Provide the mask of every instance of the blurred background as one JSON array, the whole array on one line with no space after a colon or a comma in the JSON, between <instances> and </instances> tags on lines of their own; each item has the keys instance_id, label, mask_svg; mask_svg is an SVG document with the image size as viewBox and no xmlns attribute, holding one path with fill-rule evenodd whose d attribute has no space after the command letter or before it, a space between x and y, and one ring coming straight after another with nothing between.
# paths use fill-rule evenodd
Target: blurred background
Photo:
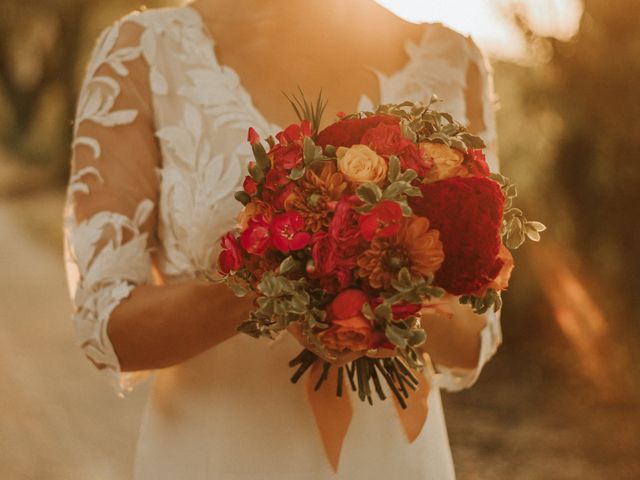
<instances>
[{"instance_id":1,"label":"blurred background","mask_svg":"<svg viewBox=\"0 0 640 480\"><path fill-rule=\"evenodd\" d=\"M506 299L503 314L504 345L471 390L443 396L458 479L640 479L640 380L638 343L640 339L640 45L640 0L379 0L382 4L410 21L440 21L473 37L492 57L499 100L498 123L503 172L520 186L521 203L532 217L549 225L541 244L527 244L515 255L518 266ZM129 479L139 421L145 399L144 386L125 400L118 399L75 347L61 255L61 209L68 168L71 121L85 62L98 32L123 14L142 5L136 0L1 0L0 7L0 379L0 479ZM180 3L160 0L145 3L150 8Z\"/></svg>"}]
</instances>

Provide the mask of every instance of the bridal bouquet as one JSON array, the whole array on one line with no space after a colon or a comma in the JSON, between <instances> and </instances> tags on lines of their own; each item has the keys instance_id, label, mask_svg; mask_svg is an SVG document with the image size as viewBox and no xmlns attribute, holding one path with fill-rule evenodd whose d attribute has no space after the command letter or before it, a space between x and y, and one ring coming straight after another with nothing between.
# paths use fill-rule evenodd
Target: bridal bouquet
<instances>
[{"instance_id":1,"label":"bridal bouquet","mask_svg":"<svg viewBox=\"0 0 640 480\"><path fill-rule=\"evenodd\" d=\"M329 368L338 368L337 396L341 396L344 377L361 399L371 402L373 391L384 400L383 381L401 404L418 384L415 372L424 366L420 346L427 338L419 320L423 306L446 294L454 295L479 313L501 307L500 292L506 288L514 264L508 249L522 245L526 236L537 241L544 225L526 220L522 211L511 206L517 190L505 177L490 173L483 153L484 143L448 115L433 108L436 98L428 104L383 105L376 110L343 117L319 133L320 118L325 106L320 98L311 106L303 97L290 99L300 121L266 141L267 149L253 128L247 136L255 155L242 189L235 197L245 206L239 217L239 227L222 237L219 268L225 282L240 296L252 291L257 294L256 309L238 329L255 337L272 337L293 325L304 332L312 348L305 350L289 364L297 369L292 379L294 383L316 362L324 362L317 390L328 376ZM364 354L343 368L328 362L337 353L351 351ZM382 358L373 355L379 348L393 353Z\"/></svg>"}]
</instances>

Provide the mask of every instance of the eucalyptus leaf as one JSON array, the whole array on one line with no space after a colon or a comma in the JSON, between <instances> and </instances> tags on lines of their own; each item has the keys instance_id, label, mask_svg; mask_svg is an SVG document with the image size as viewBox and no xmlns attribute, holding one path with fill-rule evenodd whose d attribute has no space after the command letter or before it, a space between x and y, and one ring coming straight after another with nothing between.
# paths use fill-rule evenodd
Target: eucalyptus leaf
<instances>
[{"instance_id":1,"label":"eucalyptus leaf","mask_svg":"<svg viewBox=\"0 0 640 480\"><path fill-rule=\"evenodd\" d=\"M261 143L253 143L252 146L253 153L257 164L263 172L267 172L271 167L270 161L267 155L267 153L264 147Z\"/></svg>"},{"instance_id":2,"label":"eucalyptus leaf","mask_svg":"<svg viewBox=\"0 0 640 480\"><path fill-rule=\"evenodd\" d=\"M388 178L390 182L394 182L397 180L400 173L400 161L398 157L393 154L389 159L389 163Z\"/></svg>"},{"instance_id":3,"label":"eucalyptus leaf","mask_svg":"<svg viewBox=\"0 0 640 480\"><path fill-rule=\"evenodd\" d=\"M243 191L239 191L234 194L234 198L245 206L251 202L251 197L245 192Z\"/></svg>"},{"instance_id":4,"label":"eucalyptus leaf","mask_svg":"<svg viewBox=\"0 0 640 480\"><path fill-rule=\"evenodd\" d=\"M304 176L305 172L305 165L301 165L291 170L289 177L291 180L296 181L300 179Z\"/></svg>"},{"instance_id":5,"label":"eucalyptus leaf","mask_svg":"<svg viewBox=\"0 0 640 480\"><path fill-rule=\"evenodd\" d=\"M303 143L303 153L304 161L305 165L309 165L315 160L316 156L316 145L310 137L305 137Z\"/></svg>"},{"instance_id":6,"label":"eucalyptus leaf","mask_svg":"<svg viewBox=\"0 0 640 480\"><path fill-rule=\"evenodd\" d=\"M291 256L289 256L281 262L279 269L279 273L282 275L297 270L301 268L302 264Z\"/></svg>"},{"instance_id":7,"label":"eucalyptus leaf","mask_svg":"<svg viewBox=\"0 0 640 480\"><path fill-rule=\"evenodd\" d=\"M379 186L373 183L369 182L361 185L356 189L356 193L358 197L367 203L373 204L378 202L382 197L382 191Z\"/></svg>"},{"instance_id":8,"label":"eucalyptus leaf","mask_svg":"<svg viewBox=\"0 0 640 480\"><path fill-rule=\"evenodd\" d=\"M408 336L409 336L407 331L398 327L393 324L389 323L385 329L385 334L388 339L395 345L399 348L403 349L408 346Z\"/></svg>"}]
</instances>

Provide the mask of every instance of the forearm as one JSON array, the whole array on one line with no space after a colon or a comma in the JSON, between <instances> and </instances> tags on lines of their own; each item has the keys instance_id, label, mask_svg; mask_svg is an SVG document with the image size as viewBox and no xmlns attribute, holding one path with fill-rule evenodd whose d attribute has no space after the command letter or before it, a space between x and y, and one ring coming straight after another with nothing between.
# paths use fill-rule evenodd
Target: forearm
<instances>
[{"instance_id":1,"label":"forearm","mask_svg":"<svg viewBox=\"0 0 640 480\"><path fill-rule=\"evenodd\" d=\"M427 334L427 339L422 348L431 358L434 363L453 368L460 368L471 369L477 367L481 345L481 332L486 324L486 315L475 314L467 305L461 305L455 298L448 307L453 311L453 315L450 319L441 314L429 313L423 313L422 324Z\"/></svg>"},{"instance_id":2,"label":"forearm","mask_svg":"<svg viewBox=\"0 0 640 480\"><path fill-rule=\"evenodd\" d=\"M168 367L182 362L232 337L237 333L236 328L249 314L253 307L251 298L237 298L230 289L223 285L216 285L196 280L183 283L165 286L154 286L148 285L137 287L129 298L125 300L113 311L108 324L108 335L114 347L123 371L147 370Z\"/></svg>"}]
</instances>

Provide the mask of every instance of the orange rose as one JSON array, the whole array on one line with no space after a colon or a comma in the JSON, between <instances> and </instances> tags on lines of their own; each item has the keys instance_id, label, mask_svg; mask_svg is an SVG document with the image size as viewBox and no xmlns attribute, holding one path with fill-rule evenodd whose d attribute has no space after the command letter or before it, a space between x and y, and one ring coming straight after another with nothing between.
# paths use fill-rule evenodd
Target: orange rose
<instances>
[{"instance_id":1,"label":"orange rose","mask_svg":"<svg viewBox=\"0 0 640 480\"><path fill-rule=\"evenodd\" d=\"M357 185L368 182L372 182L380 185L386 178L388 169L386 161L368 146L358 144L349 148L343 147L338 148L337 153L337 163L338 169L352 184Z\"/></svg>"},{"instance_id":2,"label":"orange rose","mask_svg":"<svg viewBox=\"0 0 640 480\"><path fill-rule=\"evenodd\" d=\"M318 337L328 349L341 352L345 350L356 351L368 350L372 342L374 331L372 323L360 313L363 305L369 300L366 294L360 290L354 289L348 289L338 294L326 311L331 322L331 327L319 333Z\"/></svg>"},{"instance_id":3,"label":"orange rose","mask_svg":"<svg viewBox=\"0 0 640 480\"><path fill-rule=\"evenodd\" d=\"M358 315L347 319L337 320L333 320L331 327L319 333L318 337L327 349L340 352L346 350L358 352L368 350L372 340L372 336L374 331L371 322L362 315Z\"/></svg>"},{"instance_id":4,"label":"orange rose","mask_svg":"<svg viewBox=\"0 0 640 480\"><path fill-rule=\"evenodd\" d=\"M266 203L260 200L254 198L252 201L245 206L238 216L238 221L243 231L247 228L250 220L258 215L262 215L264 219L267 223L270 223L273 214L272 207Z\"/></svg>"},{"instance_id":5,"label":"orange rose","mask_svg":"<svg viewBox=\"0 0 640 480\"><path fill-rule=\"evenodd\" d=\"M427 181L432 182L456 176L466 176L466 169L462 166L464 159L464 155L461 151L451 148L444 144L427 142L420 145L421 150L424 155L426 160L432 162L432 167L428 174Z\"/></svg>"}]
</instances>

